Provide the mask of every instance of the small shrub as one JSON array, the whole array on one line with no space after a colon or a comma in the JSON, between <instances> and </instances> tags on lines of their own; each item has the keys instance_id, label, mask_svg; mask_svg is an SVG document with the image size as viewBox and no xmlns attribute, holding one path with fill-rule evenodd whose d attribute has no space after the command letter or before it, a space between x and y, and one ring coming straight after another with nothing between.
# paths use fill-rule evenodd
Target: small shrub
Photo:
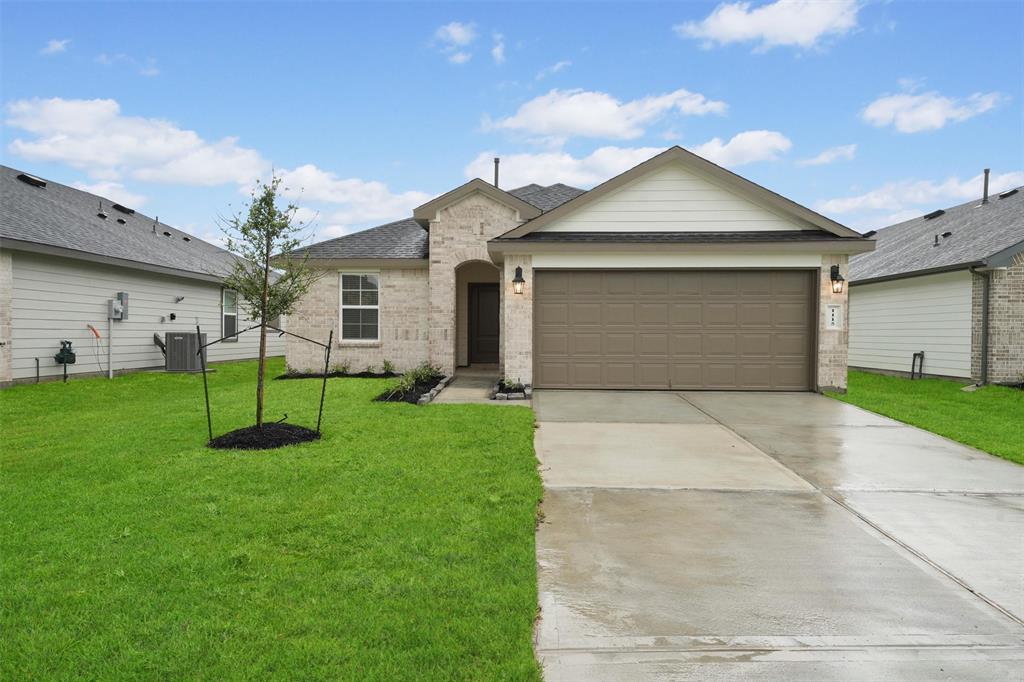
<instances>
[{"instance_id":1,"label":"small shrub","mask_svg":"<svg viewBox=\"0 0 1024 682\"><path fill-rule=\"evenodd\" d=\"M499 379L499 392L506 393L520 393L525 391L525 386L519 379L513 380L506 378Z\"/></svg>"},{"instance_id":2,"label":"small shrub","mask_svg":"<svg viewBox=\"0 0 1024 682\"><path fill-rule=\"evenodd\" d=\"M375 374L377 373L376 368L376 366L372 364L369 364L364 371L369 374Z\"/></svg>"},{"instance_id":3,"label":"small shrub","mask_svg":"<svg viewBox=\"0 0 1024 682\"><path fill-rule=\"evenodd\" d=\"M333 367L333 372L344 375L350 374L350 363L346 361L341 361L334 364Z\"/></svg>"},{"instance_id":4,"label":"small shrub","mask_svg":"<svg viewBox=\"0 0 1024 682\"><path fill-rule=\"evenodd\" d=\"M382 369L384 374L395 374L395 365L390 361L385 359L383 362Z\"/></svg>"}]
</instances>

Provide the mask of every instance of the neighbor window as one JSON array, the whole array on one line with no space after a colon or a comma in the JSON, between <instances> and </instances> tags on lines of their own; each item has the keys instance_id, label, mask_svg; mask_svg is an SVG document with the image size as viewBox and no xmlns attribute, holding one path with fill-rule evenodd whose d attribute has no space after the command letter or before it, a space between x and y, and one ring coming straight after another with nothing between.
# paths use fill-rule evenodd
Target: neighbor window
<instances>
[{"instance_id":1,"label":"neighbor window","mask_svg":"<svg viewBox=\"0 0 1024 682\"><path fill-rule=\"evenodd\" d=\"M222 290L222 337L227 337L234 334L238 331L237 321L238 315L238 307L237 292L227 289ZM225 341L238 341L238 336L233 336Z\"/></svg>"},{"instance_id":2,"label":"neighbor window","mask_svg":"<svg viewBox=\"0 0 1024 682\"><path fill-rule=\"evenodd\" d=\"M379 275L369 273L341 273L341 323L342 341L379 341L379 320L378 295Z\"/></svg>"}]
</instances>

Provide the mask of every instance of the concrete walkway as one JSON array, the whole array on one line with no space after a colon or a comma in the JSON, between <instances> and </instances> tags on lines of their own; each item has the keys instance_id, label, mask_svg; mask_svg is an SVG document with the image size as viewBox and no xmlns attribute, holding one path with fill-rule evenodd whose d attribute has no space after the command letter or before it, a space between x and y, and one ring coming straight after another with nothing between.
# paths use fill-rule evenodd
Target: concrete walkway
<instances>
[{"instance_id":1,"label":"concrete walkway","mask_svg":"<svg viewBox=\"0 0 1024 682\"><path fill-rule=\"evenodd\" d=\"M541 614L535 643L548 680L725 679L827 680L832 679L1023 679L1024 664L1024 468L842 403L811 394L769 394L537 391L533 397L539 425L535 441L546 489L537 541Z\"/></svg>"},{"instance_id":2,"label":"concrete walkway","mask_svg":"<svg viewBox=\"0 0 1024 682\"><path fill-rule=\"evenodd\" d=\"M490 392L499 377L499 372L496 365L492 366L485 365L458 368L451 383L440 392L433 402L440 404L474 404L530 406L530 401L526 400L506 401L490 400Z\"/></svg>"}]
</instances>

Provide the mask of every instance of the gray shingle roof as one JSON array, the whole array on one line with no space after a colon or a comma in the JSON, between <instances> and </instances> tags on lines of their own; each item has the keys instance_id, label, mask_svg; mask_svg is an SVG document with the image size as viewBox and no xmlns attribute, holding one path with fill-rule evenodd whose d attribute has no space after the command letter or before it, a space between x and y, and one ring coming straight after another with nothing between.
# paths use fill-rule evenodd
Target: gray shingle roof
<instances>
[{"instance_id":1,"label":"gray shingle roof","mask_svg":"<svg viewBox=\"0 0 1024 682\"><path fill-rule=\"evenodd\" d=\"M507 191L512 195L535 206L543 211L549 211L584 193L586 191L560 183L545 187L535 184L528 185Z\"/></svg>"},{"instance_id":2,"label":"gray shingle roof","mask_svg":"<svg viewBox=\"0 0 1024 682\"><path fill-rule=\"evenodd\" d=\"M428 233L415 219L407 218L314 244L294 251L296 255L306 255L314 259L424 259L428 257ZM584 193L585 191L559 183L545 187L537 184L533 184L507 191L511 195L544 211L552 209Z\"/></svg>"},{"instance_id":3,"label":"gray shingle roof","mask_svg":"<svg viewBox=\"0 0 1024 682\"><path fill-rule=\"evenodd\" d=\"M428 233L418 222L411 218L407 218L301 248L294 253L298 255L307 255L311 258L334 259L423 259L428 257Z\"/></svg>"},{"instance_id":4,"label":"gray shingle roof","mask_svg":"<svg viewBox=\"0 0 1024 682\"><path fill-rule=\"evenodd\" d=\"M876 251L851 257L849 278L851 282L900 276L916 272L967 267L977 264L1002 251L1024 242L1024 188L1017 188L1021 190L1005 198L993 194L987 204L980 204L980 198L945 210L944 214L931 219L920 217L884 228L876 232ZM935 236L939 235L939 246L935 245ZM952 233L949 237L941 237L946 232Z\"/></svg>"},{"instance_id":5,"label":"gray shingle roof","mask_svg":"<svg viewBox=\"0 0 1024 682\"><path fill-rule=\"evenodd\" d=\"M798 230L793 231L723 232L536 232L530 233L519 238L505 238L496 241L572 242L605 243L751 243L813 241L850 239L855 240L860 238L843 238L828 232L815 230Z\"/></svg>"},{"instance_id":6,"label":"gray shingle roof","mask_svg":"<svg viewBox=\"0 0 1024 682\"><path fill-rule=\"evenodd\" d=\"M87 255L118 259L194 274L221 277L229 272L233 257L226 251L138 212L126 214L112 208L115 202L97 195L50 181L43 187L35 187L16 178L22 171L0 165L0 241L13 240L74 251ZM104 220L97 216L101 205L108 217Z\"/></svg>"}]
</instances>

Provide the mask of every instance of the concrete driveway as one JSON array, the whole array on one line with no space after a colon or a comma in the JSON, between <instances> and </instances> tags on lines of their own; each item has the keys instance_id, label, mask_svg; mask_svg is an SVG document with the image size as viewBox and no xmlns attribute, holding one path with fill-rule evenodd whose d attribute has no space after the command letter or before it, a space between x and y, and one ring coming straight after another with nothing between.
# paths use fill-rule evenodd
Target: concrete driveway
<instances>
[{"instance_id":1,"label":"concrete driveway","mask_svg":"<svg viewBox=\"0 0 1024 682\"><path fill-rule=\"evenodd\" d=\"M847 680L1024 679L1024 468L845 404L812 394L536 391L533 398L538 421L536 444L546 488L538 545L541 614L535 643L548 680L723 679Z\"/></svg>"}]
</instances>

